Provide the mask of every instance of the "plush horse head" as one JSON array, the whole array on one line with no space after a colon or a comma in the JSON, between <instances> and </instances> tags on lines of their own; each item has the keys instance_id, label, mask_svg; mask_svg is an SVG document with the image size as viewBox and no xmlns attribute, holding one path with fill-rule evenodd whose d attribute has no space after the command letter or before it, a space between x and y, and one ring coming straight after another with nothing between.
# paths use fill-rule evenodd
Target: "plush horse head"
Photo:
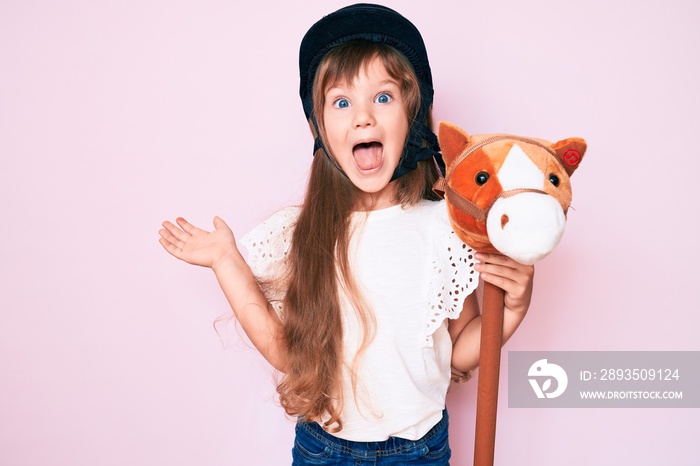
<instances>
[{"instance_id":1,"label":"plush horse head","mask_svg":"<svg viewBox=\"0 0 700 466\"><path fill-rule=\"evenodd\" d=\"M563 234L567 211L571 201L570 177L578 166L586 150L586 142L579 138L571 138L552 143L539 139L500 134L472 136L450 123L441 123L437 134L446 166L446 177L439 180L434 189L445 196L450 221L455 233L469 246L481 252L499 252L525 264L532 264L553 250ZM495 431L504 307L503 290L488 282L484 286L483 295L476 419L474 466L492 466L494 459Z\"/></svg>"},{"instance_id":2,"label":"plush horse head","mask_svg":"<svg viewBox=\"0 0 700 466\"><path fill-rule=\"evenodd\" d=\"M444 191L449 217L455 233L468 245L483 252L499 252L525 264L533 264L553 250L563 234L567 211L571 202L571 190L570 177L579 165L588 145L582 138L570 138L554 143L539 139L499 134L471 136L453 124L442 122L439 127L438 136L446 166L446 177L436 188L436 192Z\"/></svg>"}]
</instances>

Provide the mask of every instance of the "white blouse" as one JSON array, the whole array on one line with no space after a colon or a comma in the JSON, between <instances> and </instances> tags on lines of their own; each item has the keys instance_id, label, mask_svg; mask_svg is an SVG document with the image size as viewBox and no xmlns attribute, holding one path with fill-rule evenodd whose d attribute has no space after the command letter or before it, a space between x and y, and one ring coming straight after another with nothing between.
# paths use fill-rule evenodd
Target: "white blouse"
<instances>
[{"instance_id":1,"label":"white blouse","mask_svg":"<svg viewBox=\"0 0 700 466\"><path fill-rule=\"evenodd\" d=\"M355 368L359 381L354 393L349 371L361 339L361 329L354 310L347 300L343 303L343 335L346 371L343 391L342 430L332 435L352 441L382 441L392 436L415 440L420 438L441 419L450 378L451 345L446 318L456 319L460 315L464 300L478 286L478 273L474 269L474 251L457 238L449 223L444 201L422 201L406 210L399 205L380 210L353 214L353 232L349 251L352 269L358 286L376 321L375 337ZM281 276L285 270L286 260L299 207L288 207L274 214L240 240L248 251L247 261L256 277L268 281ZM282 305L285 289L271 289L265 293L279 314L285 316Z\"/></svg>"}]
</instances>

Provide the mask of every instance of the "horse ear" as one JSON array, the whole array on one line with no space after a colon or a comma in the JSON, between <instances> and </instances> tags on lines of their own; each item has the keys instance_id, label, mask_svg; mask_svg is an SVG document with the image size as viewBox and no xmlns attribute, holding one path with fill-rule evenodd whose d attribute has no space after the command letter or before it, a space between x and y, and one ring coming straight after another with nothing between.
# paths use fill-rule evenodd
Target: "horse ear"
<instances>
[{"instance_id":1,"label":"horse ear","mask_svg":"<svg viewBox=\"0 0 700 466\"><path fill-rule=\"evenodd\" d=\"M440 122L438 129L438 137L443 157L447 165L449 165L462 153L469 143L470 137L465 131L453 124L448 122Z\"/></svg>"},{"instance_id":2,"label":"horse ear","mask_svg":"<svg viewBox=\"0 0 700 466\"><path fill-rule=\"evenodd\" d=\"M573 137L575 138L569 138L556 142L550 148L555 152L565 168L565 169L570 177L579 165L587 149L587 144L585 140L581 138Z\"/></svg>"}]
</instances>

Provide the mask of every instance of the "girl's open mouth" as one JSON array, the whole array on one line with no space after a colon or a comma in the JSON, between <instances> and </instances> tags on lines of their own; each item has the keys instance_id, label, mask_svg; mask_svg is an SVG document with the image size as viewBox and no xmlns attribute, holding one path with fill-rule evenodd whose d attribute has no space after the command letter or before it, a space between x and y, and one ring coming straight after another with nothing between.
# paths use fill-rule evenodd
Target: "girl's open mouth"
<instances>
[{"instance_id":1,"label":"girl's open mouth","mask_svg":"<svg viewBox=\"0 0 700 466\"><path fill-rule=\"evenodd\" d=\"M369 171L377 168L381 166L383 161L383 144L379 142L374 141L372 142L362 143L358 144L353 147L353 157L358 168L363 171Z\"/></svg>"}]
</instances>

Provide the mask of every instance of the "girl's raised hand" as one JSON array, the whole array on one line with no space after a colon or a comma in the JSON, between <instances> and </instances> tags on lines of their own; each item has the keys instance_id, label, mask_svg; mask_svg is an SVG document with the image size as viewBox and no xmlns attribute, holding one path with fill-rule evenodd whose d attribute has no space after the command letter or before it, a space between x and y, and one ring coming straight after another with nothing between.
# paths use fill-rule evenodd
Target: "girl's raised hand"
<instances>
[{"instance_id":1,"label":"girl's raised hand","mask_svg":"<svg viewBox=\"0 0 700 466\"><path fill-rule=\"evenodd\" d=\"M239 254L233 233L226 223L218 216L213 219L214 231L208 232L192 225L182 218L176 218L176 225L168 221L164 222L159 233L161 237L159 241L166 251L175 257L188 263L195 265L213 268L220 259L230 254Z\"/></svg>"},{"instance_id":2,"label":"girl's raised hand","mask_svg":"<svg viewBox=\"0 0 700 466\"><path fill-rule=\"evenodd\" d=\"M480 253L476 253L476 258L482 262L475 265L476 270L480 272L482 279L499 287L505 291L505 307L510 310L517 313L525 313L529 307L533 290L534 270L534 265L524 265L504 255L492 253Z\"/></svg>"}]
</instances>

